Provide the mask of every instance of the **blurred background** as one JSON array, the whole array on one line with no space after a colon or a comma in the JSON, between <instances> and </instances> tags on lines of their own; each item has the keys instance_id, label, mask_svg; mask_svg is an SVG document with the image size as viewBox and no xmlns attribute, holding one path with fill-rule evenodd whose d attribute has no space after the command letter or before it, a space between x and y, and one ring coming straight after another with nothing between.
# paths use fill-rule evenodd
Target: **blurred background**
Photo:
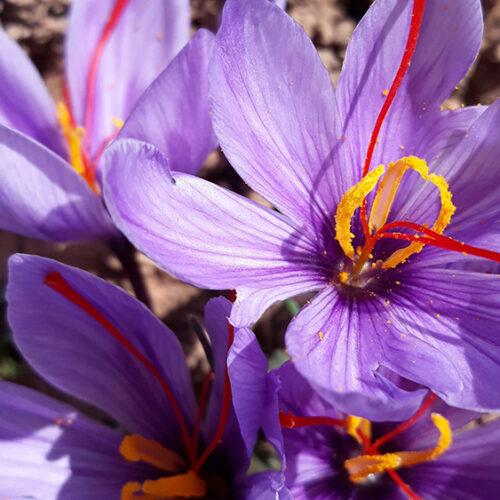
<instances>
[{"instance_id":1,"label":"blurred background","mask_svg":"<svg viewBox=\"0 0 500 500\"><path fill-rule=\"evenodd\" d=\"M29 369L15 350L5 318L6 263L9 255L19 252L41 255L84 269L131 291L117 258L102 244L71 245L45 243L0 231L0 377L33 387L66 400L70 400L47 385ZM61 100L63 39L70 0L0 0L0 23L10 36L20 44L38 68L55 100ZM207 367L202 350L191 326L191 316L202 319L204 303L216 292L202 291L178 281L159 269L144 256L140 256L140 265L150 292L154 311L179 337L185 349L195 382L199 382ZM301 24L314 43L335 84L338 79L348 40L357 23L370 5L370 0L289 0L287 7L288 13ZM455 107L463 105L490 104L500 97L500 0L482 0L485 19L485 33L480 54L468 75L445 104ZM268 311L254 328L264 350L274 364L278 364L284 359L283 336L291 315L284 303ZM213 153L207 160L201 176L265 204L265 201L248 189L219 153ZM192 0L192 30L202 27L215 31L218 25L223 0Z\"/></svg>"}]
</instances>

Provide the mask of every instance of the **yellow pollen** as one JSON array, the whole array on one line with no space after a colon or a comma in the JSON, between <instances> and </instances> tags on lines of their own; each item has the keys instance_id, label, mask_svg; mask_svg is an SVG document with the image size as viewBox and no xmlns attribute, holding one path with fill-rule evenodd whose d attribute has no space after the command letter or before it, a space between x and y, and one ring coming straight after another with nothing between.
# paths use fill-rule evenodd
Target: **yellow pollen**
<instances>
[{"instance_id":1,"label":"yellow pollen","mask_svg":"<svg viewBox=\"0 0 500 500\"><path fill-rule=\"evenodd\" d=\"M346 255L352 260L354 259L354 248L351 242L354 236L351 232L351 220L356 210L361 207L365 198L375 187L379 179L384 174L385 168L381 165L368 173L361 181L350 188L345 194L338 205L335 217L336 225L336 238Z\"/></svg>"},{"instance_id":2,"label":"yellow pollen","mask_svg":"<svg viewBox=\"0 0 500 500\"><path fill-rule=\"evenodd\" d=\"M121 129L123 127L124 123L124 121L115 117L112 118L112 123L119 129Z\"/></svg>"},{"instance_id":3,"label":"yellow pollen","mask_svg":"<svg viewBox=\"0 0 500 500\"><path fill-rule=\"evenodd\" d=\"M384 169L382 165L371 171L359 182L348 190L339 203L335 217L336 225L336 238L347 257L354 261L355 253L352 243L354 236L351 232L351 220L356 210L362 206L367 195L379 184L371 209L368 223L369 231L372 236L386 224L394 199L404 175L410 169L418 172L425 182L429 181L438 188L440 194L441 210L431 230L441 235L448 225L455 210L452 200L452 195L444 178L434 174L430 174L425 160L412 156L400 159L395 163L390 163L383 178L378 182L384 173ZM413 241L408 246L394 252L390 257L381 264L384 269L395 267L412 255L421 251L425 244ZM363 258L358 265L358 273L367 255L357 248L358 261L361 254ZM344 283L342 275L339 279ZM416 239L420 235L415 235Z\"/></svg>"},{"instance_id":4,"label":"yellow pollen","mask_svg":"<svg viewBox=\"0 0 500 500\"><path fill-rule=\"evenodd\" d=\"M58 119L68 146L70 161L71 164L78 174L84 176L86 172L81 150L81 143L85 132L83 127L79 126L75 126L72 122L71 116L68 109L64 103L60 102L57 105L57 109Z\"/></svg>"},{"instance_id":5,"label":"yellow pollen","mask_svg":"<svg viewBox=\"0 0 500 500\"><path fill-rule=\"evenodd\" d=\"M344 461L345 466L350 475L350 480L355 483L363 480L370 474L377 474L390 469L397 469L401 467L408 467L433 460L444 453L452 445L452 434L448 420L439 414L432 412L431 417L434 424L440 432L440 436L435 447L426 450L389 453L378 455L364 455Z\"/></svg>"},{"instance_id":6,"label":"yellow pollen","mask_svg":"<svg viewBox=\"0 0 500 500\"><path fill-rule=\"evenodd\" d=\"M363 436L369 440L371 440L371 422L363 418L352 415L348 415L346 419L346 429L347 433L356 439L358 443L363 444L363 440L358 432L359 429L363 435Z\"/></svg>"}]
</instances>

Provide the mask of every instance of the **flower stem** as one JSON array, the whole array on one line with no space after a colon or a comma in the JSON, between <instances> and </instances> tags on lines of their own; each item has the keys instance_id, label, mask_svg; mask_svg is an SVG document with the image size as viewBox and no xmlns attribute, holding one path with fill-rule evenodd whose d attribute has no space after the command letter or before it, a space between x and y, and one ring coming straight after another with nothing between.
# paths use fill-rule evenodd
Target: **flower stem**
<instances>
[{"instance_id":1,"label":"flower stem","mask_svg":"<svg viewBox=\"0 0 500 500\"><path fill-rule=\"evenodd\" d=\"M110 241L110 248L119 260L132 286L137 299L146 305L151 310L151 300L138 265L136 257L136 250L130 242L124 238L121 238Z\"/></svg>"}]
</instances>

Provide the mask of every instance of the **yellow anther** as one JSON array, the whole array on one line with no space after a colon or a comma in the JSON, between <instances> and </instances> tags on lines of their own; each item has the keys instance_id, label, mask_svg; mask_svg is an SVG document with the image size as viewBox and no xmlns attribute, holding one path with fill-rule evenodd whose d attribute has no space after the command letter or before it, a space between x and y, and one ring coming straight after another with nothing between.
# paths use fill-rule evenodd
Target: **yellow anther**
<instances>
[{"instance_id":1,"label":"yellow anther","mask_svg":"<svg viewBox=\"0 0 500 500\"><path fill-rule=\"evenodd\" d=\"M82 156L81 147L84 131L83 127L74 125L72 121L71 116L68 109L64 103L61 102L57 104L57 109L58 119L68 146L70 162L73 167L80 175L85 176L85 167Z\"/></svg>"},{"instance_id":2,"label":"yellow anther","mask_svg":"<svg viewBox=\"0 0 500 500\"><path fill-rule=\"evenodd\" d=\"M190 470L187 473L154 480L145 481L142 487L143 492L154 497L164 498L165 497L198 498L205 498L207 489L205 480L201 479L194 471Z\"/></svg>"},{"instance_id":3,"label":"yellow anther","mask_svg":"<svg viewBox=\"0 0 500 500\"><path fill-rule=\"evenodd\" d=\"M431 416L433 422L440 432L440 436L437 445L433 448L421 451L398 452L397 454L401 460L401 466L411 466L435 459L446 451L452 443L452 434L448 420L441 415L434 412Z\"/></svg>"},{"instance_id":4,"label":"yellow anther","mask_svg":"<svg viewBox=\"0 0 500 500\"><path fill-rule=\"evenodd\" d=\"M405 172L410 169L419 173L425 182L429 181L437 187L440 193L441 205L441 210L431 230L436 233L442 234L449 223L455 210L452 200L452 195L444 178L434 174L430 174L425 160L412 156L408 156L388 165L387 172L381 181L371 208L368 226L372 236L385 225L396 194ZM372 170L359 182L346 192L339 203L335 217L336 225L336 237L346 256L353 260L358 256L357 269L355 265L354 274L358 273L370 255L363 253L363 249L358 248L356 253L352 244L351 221L355 211L362 206L367 195L373 190L380 178L384 173L384 168L381 164L377 169ZM381 266L385 269L395 267L412 255L421 251L425 244L413 241L408 246L394 252ZM340 273L339 278L341 282L347 282L347 278ZM419 238L419 234L414 237Z\"/></svg>"},{"instance_id":5,"label":"yellow anther","mask_svg":"<svg viewBox=\"0 0 500 500\"><path fill-rule=\"evenodd\" d=\"M344 464L350 475L350 480L355 483L363 480L370 474L377 474L390 469L395 469L399 467L401 463L401 460L399 456L395 454L388 453L383 455L364 455L352 459L346 460Z\"/></svg>"},{"instance_id":6,"label":"yellow anther","mask_svg":"<svg viewBox=\"0 0 500 500\"><path fill-rule=\"evenodd\" d=\"M183 459L176 453L166 448L156 441L147 439L139 435L129 435L124 438L120 446L120 453L126 459L133 462L142 461L147 463L159 469L169 472L177 472L187 467Z\"/></svg>"},{"instance_id":7,"label":"yellow anther","mask_svg":"<svg viewBox=\"0 0 500 500\"><path fill-rule=\"evenodd\" d=\"M121 495L121 500L158 500L158 497L147 495L136 495L136 493L140 493L142 489L140 483L136 482L129 482L122 488Z\"/></svg>"},{"instance_id":8,"label":"yellow anther","mask_svg":"<svg viewBox=\"0 0 500 500\"><path fill-rule=\"evenodd\" d=\"M408 169L412 169L418 172L426 181L429 180L428 169L425 161L415 157L411 156L402 159L395 163L390 163L387 169L387 172L381 181L370 213L369 226L371 233L375 232L383 226L388 218L389 212L402 179L405 173Z\"/></svg>"},{"instance_id":9,"label":"yellow anther","mask_svg":"<svg viewBox=\"0 0 500 500\"><path fill-rule=\"evenodd\" d=\"M456 209L452 202L452 196L447 183L443 177L434 174L428 175L428 169L425 161L416 158L421 164L421 170L417 170L427 182L427 179L439 189L441 202L441 210L434 224L431 229L435 232L441 234L448 225ZM383 269L393 268L407 259L412 255L421 251L425 245L418 242L413 242L406 247L395 251L383 264Z\"/></svg>"},{"instance_id":10,"label":"yellow anther","mask_svg":"<svg viewBox=\"0 0 500 500\"><path fill-rule=\"evenodd\" d=\"M365 198L375 187L379 179L384 174L385 168L381 165L370 172L358 183L350 188L344 195L338 205L335 217L336 225L336 238L345 253L350 259L354 259L354 248L351 242L354 236L351 232L351 220L356 210L361 207Z\"/></svg>"},{"instance_id":11,"label":"yellow anther","mask_svg":"<svg viewBox=\"0 0 500 500\"><path fill-rule=\"evenodd\" d=\"M352 415L348 415L346 419L346 429L347 433L353 437L361 444L363 444L363 440L360 435L358 429L368 441L371 441L371 421Z\"/></svg>"},{"instance_id":12,"label":"yellow anther","mask_svg":"<svg viewBox=\"0 0 500 500\"><path fill-rule=\"evenodd\" d=\"M428 461L433 460L442 454L449 448L452 443L452 434L448 420L439 414L433 413L431 417L434 424L438 429L440 433L437 445L430 449L419 451L415 451L388 453L380 455L364 455L354 458L345 461L344 465L349 473L351 481L355 483L363 480L370 474L375 474L383 472L390 469L394 469L416 465Z\"/></svg>"}]
</instances>

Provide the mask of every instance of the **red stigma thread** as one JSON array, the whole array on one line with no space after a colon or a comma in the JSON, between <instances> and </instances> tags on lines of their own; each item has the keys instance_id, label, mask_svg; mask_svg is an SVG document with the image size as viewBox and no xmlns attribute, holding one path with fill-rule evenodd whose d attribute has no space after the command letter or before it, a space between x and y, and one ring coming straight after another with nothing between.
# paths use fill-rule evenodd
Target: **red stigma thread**
<instances>
[{"instance_id":1,"label":"red stigma thread","mask_svg":"<svg viewBox=\"0 0 500 500\"><path fill-rule=\"evenodd\" d=\"M376 121L371 137L367 152L362 174L364 178L368 173L372 159L377 139L384 120L394 100L398 90L410 65L416 48L424 13L426 0L414 0L411 22L408 38L401 62L395 77ZM365 238L368 239L370 235L366 211L366 199L361 208L361 217Z\"/></svg>"},{"instance_id":2,"label":"red stigma thread","mask_svg":"<svg viewBox=\"0 0 500 500\"><path fill-rule=\"evenodd\" d=\"M379 455L378 448L402 432L406 430L412 425L426 412L436 399L437 397L434 393L430 393L415 414L409 419L378 439L371 445L370 440L359 428L357 432L363 443L364 451L365 455ZM343 420L326 417L299 417L294 415L290 412L286 413L280 411L279 415L281 427L291 429L297 427L301 427L323 425L347 427L347 421ZM390 476L397 485L407 495L410 500L424 500L414 492L409 485L405 483L395 470L389 468L387 471Z\"/></svg>"},{"instance_id":3,"label":"red stigma thread","mask_svg":"<svg viewBox=\"0 0 500 500\"><path fill-rule=\"evenodd\" d=\"M386 470L390 476L400 489L407 495L410 500L424 500L414 492L408 484L404 482L394 469Z\"/></svg>"},{"instance_id":4,"label":"red stigma thread","mask_svg":"<svg viewBox=\"0 0 500 500\"><path fill-rule=\"evenodd\" d=\"M86 102L84 123L86 142L86 150L90 150L95 103L95 87L99 65L103 52L108 41L130 0L116 0L115 4L103 30L91 60L87 82L86 91Z\"/></svg>"},{"instance_id":5,"label":"red stigma thread","mask_svg":"<svg viewBox=\"0 0 500 500\"><path fill-rule=\"evenodd\" d=\"M281 427L291 429L297 427L316 426L321 425L346 427L346 421L341 419L337 419L328 417L312 417L296 416L289 412L286 414L280 411L279 415L280 423Z\"/></svg>"},{"instance_id":6,"label":"red stigma thread","mask_svg":"<svg viewBox=\"0 0 500 500\"><path fill-rule=\"evenodd\" d=\"M183 440L191 462L195 462L192 454L192 444L183 415L167 381L162 376L153 364L133 346L131 342L120 333L109 320L105 317L90 303L68 284L59 272L52 272L47 274L43 283L64 297L86 313L96 321L134 356L155 378L161 385L170 403L179 423Z\"/></svg>"},{"instance_id":7,"label":"red stigma thread","mask_svg":"<svg viewBox=\"0 0 500 500\"><path fill-rule=\"evenodd\" d=\"M434 393L430 393L424 402L414 415L409 419L401 424L391 431L384 435L378 439L370 446L369 451L371 453L378 453L378 448L394 437L407 429L417 421L429 408L436 399L437 397Z\"/></svg>"},{"instance_id":8,"label":"red stigma thread","mask_svg":"<svg viewBox=\"0 0 500 500\"><path fill-rule=\"evenodd\" d=\"M192 440L193 452L193 456L197 457L198 451L198 446L199 432L205 409L209 390L213 377L212 371L209 371L204 378L201 390L198 411L197 417L195 423Z\"/></svg>"},{"instance_id":9,"label":"red stigma thread","mask_svg":"<svg viewBox=\"0 0 500 500\"><path fill-rule=\"evenodd\" d=\"M226 355L225 374L223 394L220 417L217 429L213 439L196 462L193 469L197 473L209 456L221 442L226 427L232 400L232 396L227 364L227 354ZM234 327L229 322L228 327L228 342L227 353L228 353L234 341Z\"/></svg>"}]
</instances>

